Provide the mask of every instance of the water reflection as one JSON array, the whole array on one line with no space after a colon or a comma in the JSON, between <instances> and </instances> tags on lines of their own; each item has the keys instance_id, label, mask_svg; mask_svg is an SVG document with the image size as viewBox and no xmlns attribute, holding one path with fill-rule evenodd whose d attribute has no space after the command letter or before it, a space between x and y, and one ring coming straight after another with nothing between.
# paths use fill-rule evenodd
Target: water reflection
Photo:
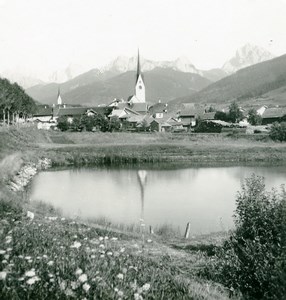
<instances>
[{"instance_id":1,"label":"water reflection","mask_svg":"<svg viewBox=\"0 0 286 300\"><path fill-rule=\"evenodd\" d=\"M286 182L286 168L276 167L207 167L193 168L170 170L162 170L106 169L89 169L54 171L42 172L36 176L32 183L31 199L48 202L62 209L64 214L72 216L80 211L81 217L106 218L115 223L138 223L139 218L144 219L146 224L154 227L167 223L180 228L182 233L187 223L191 221L191 234L204 233L229 229L234 225L232 216L235 208L235 197L245 177L250 177L252 173L263 175L266 179L266 185L268 189L274 187L278 188L282 184Z\"/></svg>"},{"instance_id":2,"label":"water reflection","mask_svg":"<svg viewBox=\"0 0 286 300\"><path fill-rule=\"evenodd\" d=\"M147 171L145 170L138 170L137 174L137 178L140 186L141 200L141 211L140 216L144 221L144 203L145 199L144 198L145 192L145 188L147 184Z\"/></svg>"}]
</instances>

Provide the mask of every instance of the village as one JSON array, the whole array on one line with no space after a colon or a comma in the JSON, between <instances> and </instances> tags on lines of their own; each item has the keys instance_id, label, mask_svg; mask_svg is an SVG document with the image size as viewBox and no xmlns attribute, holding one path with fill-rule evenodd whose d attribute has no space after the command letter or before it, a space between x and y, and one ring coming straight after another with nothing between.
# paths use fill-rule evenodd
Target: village
<instances>
[{"instance_id":1,"label":"village","mask_svg":"<svg viewBox=\"0 0 286 300\"><path fill-rule=\"evenodd\" d=\"M37 124L38 129L72 130L77 131L87 130L88 131L108 131L106 130L129 131L170 132L180 133L178 132L229 132L238 131L241 133L256 133L267 132L269 128L268 125L277 122L281 122L286 120L286 108L278 107L269 107L265 105L247 110L239 106L234 102L230 105L217 109L211 105L195 103L187 103L173 104L164 103L159 100L155 103L150 104L146 102L145 91L144 76L141 70L139 51L138 49L137 68L135 86L135 94L131 96L126 100L116 98L108 104L104 104L93 107L84 107L80 105L68 105L68 98L63 101L59 87L57 98L55 102L52 106L46 105L38 105L37 110L29 120ZM98 122L97 117L111 123L111 126L103 126L101 122ZM83 117L89 120L86 122L80 122ZM87 122L90 126L85 126Z\"/></svg>"}]
</instances>

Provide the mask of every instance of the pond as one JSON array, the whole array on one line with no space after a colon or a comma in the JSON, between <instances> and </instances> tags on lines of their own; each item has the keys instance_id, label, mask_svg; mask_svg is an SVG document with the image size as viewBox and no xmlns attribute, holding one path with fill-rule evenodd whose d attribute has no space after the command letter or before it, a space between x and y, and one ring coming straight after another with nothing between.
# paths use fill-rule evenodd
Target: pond
<instances>
[{"instance_id":1,"label":"pond","mask_svg":"<svg viewBox=\"0 0 286 300\"><path fill-rule=\"evenodd\" d=\"M40 200L52 204L55 208L60 208L65 216L73 216L77 215L82 218L105 219L115 224L138 224L142 218L147 226L151 225L155 228L164 225L170 225L179 230L183 233L187 223L191 222L191 234L200 234L223 231L233 227L233 213L235 209L235 199L244 179L254 174L264 176L267 189L274 187L279 189L281 184L286 183L286 166L249 167L241 166L239 167L198 167L175 169L155 168L128 169L86 168L62 170L52 170L39 173L33 180L31 186L31 201Z\"/></svg>"}]
</instances>

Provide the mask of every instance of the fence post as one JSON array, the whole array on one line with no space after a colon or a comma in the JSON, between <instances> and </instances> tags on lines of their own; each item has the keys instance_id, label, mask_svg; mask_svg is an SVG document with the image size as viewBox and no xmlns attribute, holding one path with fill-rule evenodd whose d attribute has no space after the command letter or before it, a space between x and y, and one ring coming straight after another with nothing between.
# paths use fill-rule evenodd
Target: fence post
<instances>
[{"instance_id":1,"label":"fence post","mask_svg":"<svg viewBox=\"0 0 286 300\"><path fill-rule=\"evenodd\" d=\"M149 228L149 232L152 236L154 233L154 231L152 226L150 224Z\"/></svg>"},{"instance_id":2,"label":"fence post","mask_svg":"<svg viewBox=\"0 0 286 300\"><path fill-rule=\"evenodd\" d=\"M184 238L187 239L189 238L190 230L190 222L188 222L186 228Z\"/></svg>"}]
</instances>

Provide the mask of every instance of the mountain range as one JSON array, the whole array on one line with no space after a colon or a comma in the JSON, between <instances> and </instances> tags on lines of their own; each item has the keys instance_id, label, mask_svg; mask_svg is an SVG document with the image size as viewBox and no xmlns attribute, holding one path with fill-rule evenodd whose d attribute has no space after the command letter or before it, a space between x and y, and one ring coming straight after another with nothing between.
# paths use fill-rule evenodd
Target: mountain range
<instances>
[{"instance_id":1,"label":"mountain range","mask_svg":"<svg viewBox=\"0 0 286 300\"><path fill-rule=\"evenodd\" d=\"M228 79L230 74L235 73L229 78L239 77L240 69L246 66L250 66L275 57L265 49L253 45L248 44L237 50L234 56L224 64L222 68L205 71L197 69L187 58L181 57L173 61L154 61L141 58L141 68L145 76L147 102L157 102L159 99L166 102L176 99L175 102L205 101L205 95L200 97L201 92L207 93L209 87L215 87L216 90L212 90L213 96L207 95L207 101L211 100L214 102L221 100L238 97L247 97L247 93L253 93L252 88L246 88L248 84L243 84L239 87L234 85L228 88L223 85L225 81L228 85L235 79ZM92 105L105 104L110 102L115 98L121 98L126 99L134 93L135 72L137 61L137 57L128 58L120 56L107 65L100 69L93 69L65 82L60 85L61 94L65 102L72 104ZM57 83L41 84L27 89L27 93L35 99L43 103L51 104L55 102L59 86L58 82ZM256 84L249 78L248 78L250 86ZM236 93L237 89L241 89L241 93Z\"/></svg>"},{"instance_id":2,"label":"mountain range","mask_svg":"<svg viewBox=\"0 0 286 300\"><path fill-rule=\"evenodd\" d=\"M209 85L200 91L192 95L183 97L173 100L173 103L187 103L191 102L210 103L227 103L234 100L248 104L251 103L255 103L270 105L286 105L286 55L281 56L264 62L262 62L239 70L235 73Z\"/></svg>"}]
</instances>

